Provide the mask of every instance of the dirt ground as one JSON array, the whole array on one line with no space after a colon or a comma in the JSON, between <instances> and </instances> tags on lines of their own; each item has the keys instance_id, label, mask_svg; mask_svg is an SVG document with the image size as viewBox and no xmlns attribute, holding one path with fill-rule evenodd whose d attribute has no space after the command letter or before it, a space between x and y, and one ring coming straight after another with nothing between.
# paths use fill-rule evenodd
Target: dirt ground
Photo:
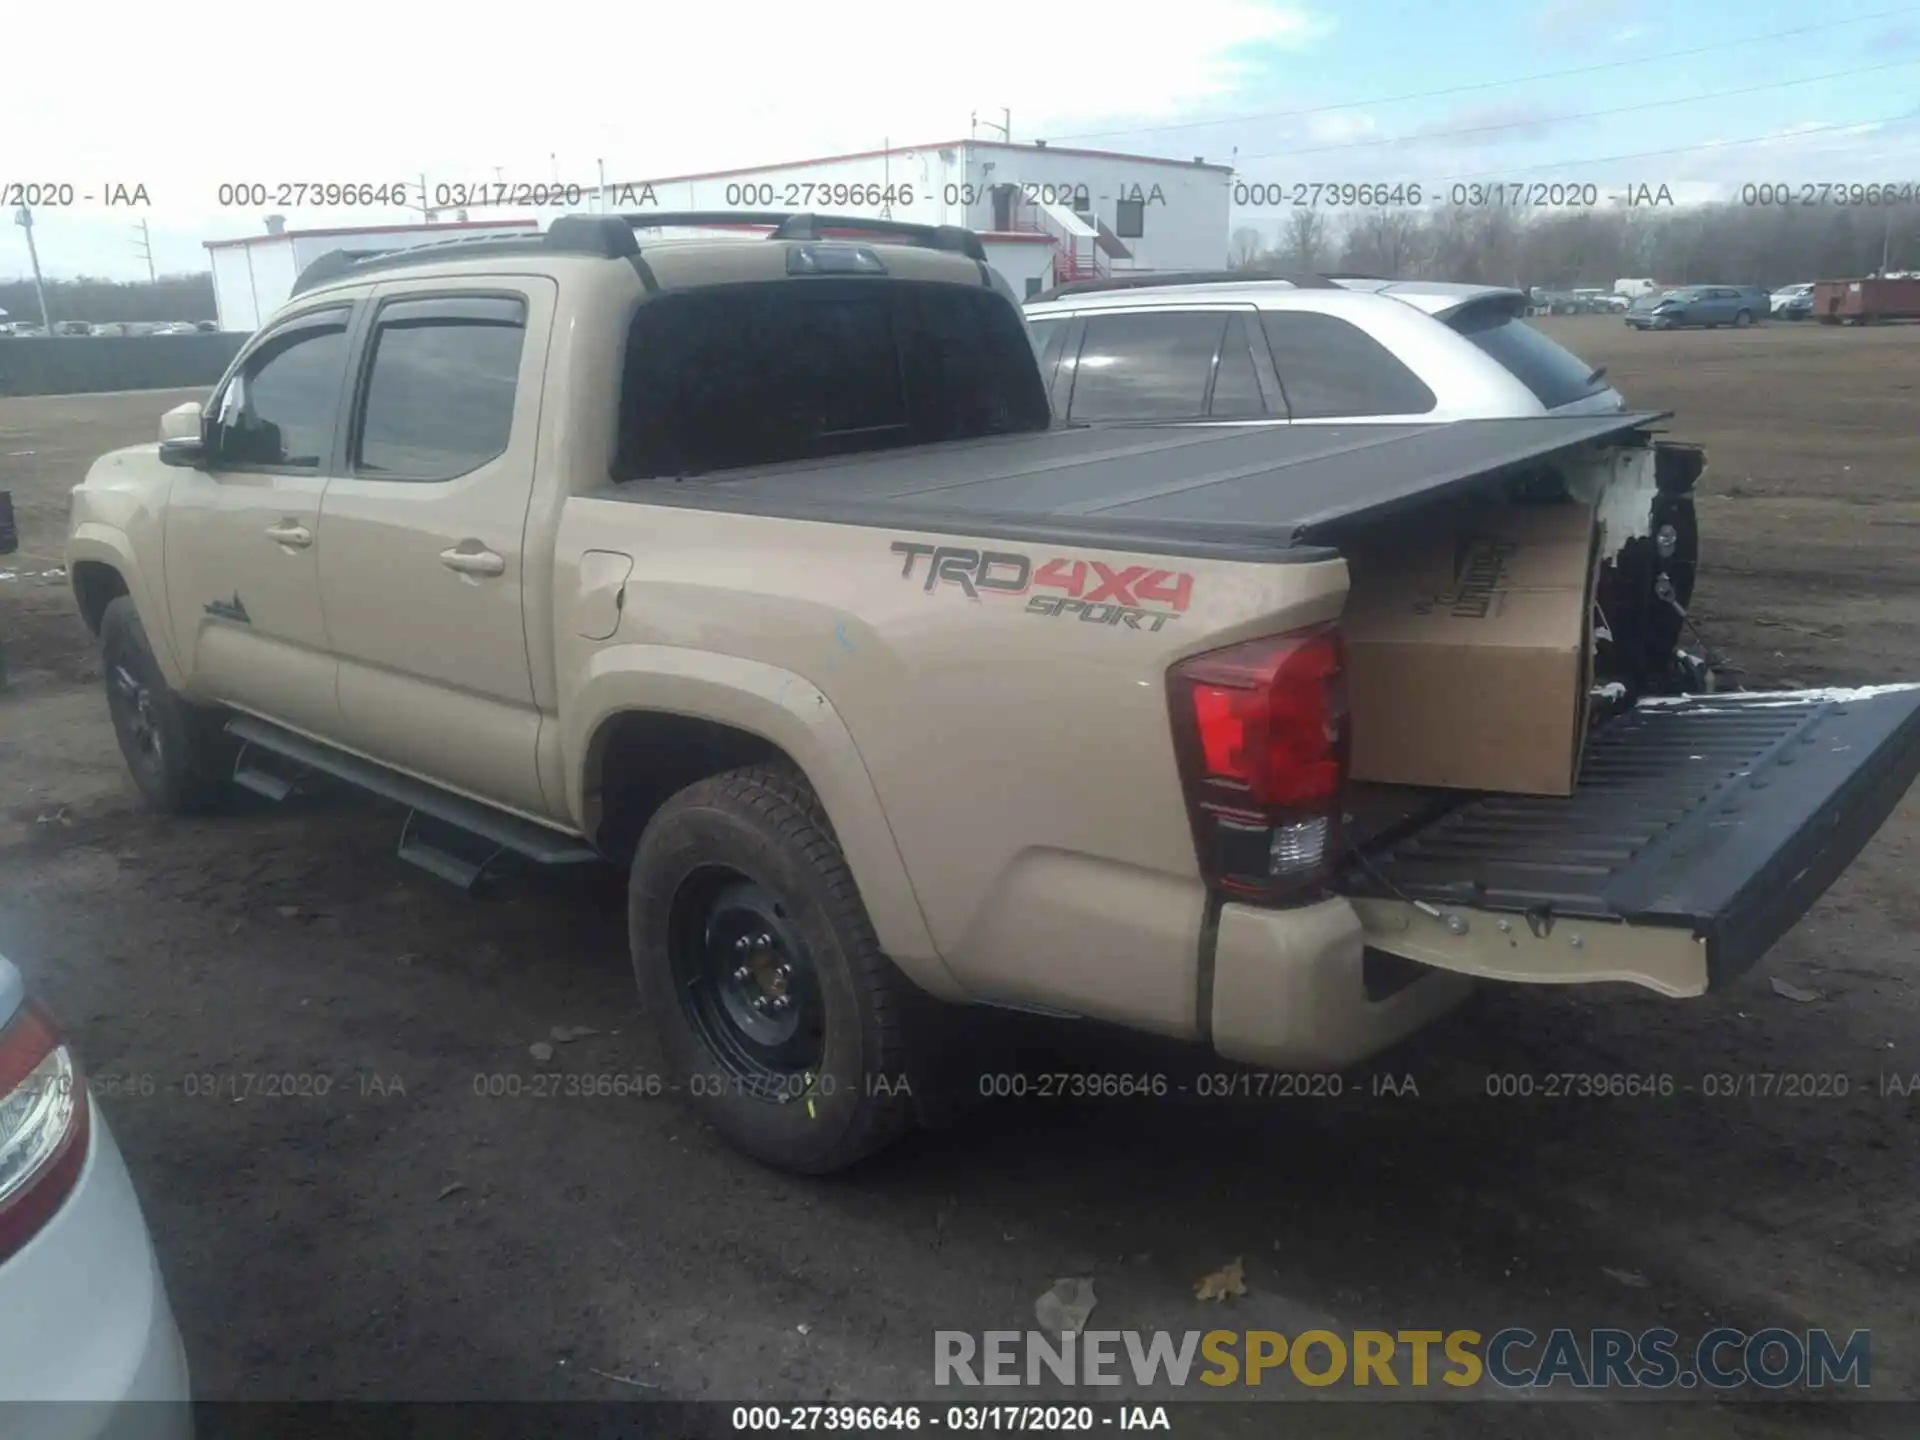
<instances>
[{"instance_id":1,"label":"dirt ground","mask_svg":"<svg viewBox=\"0 0 1920 1440\"><path fill-rule=\"evenodd\" d=\"M1059 1277L1093 1277L1096 1328L1594 1327L1871 1329L1874 1396L1920 1400L1920 1100L1888 1093L1886 1077L1920 1077L1920 796L1909 796L1853 867L1756 972L1725 993L1683 1003L1623 989L1496 988L1321 1101L1001 1101L846 1178L806 1183L755 1168L699 1128L673 1098L488 1097L489 1076L642 1074L659 1068L627 971L617 883L523 881L476 902L397 862L395 812L342 796L203 822L163 822L138 810L107 722L91 646L57 575L68 488L98 451L148 438L173 393L0 401L0 487L15 491L26 554L0 559L0 621L17 673L0 706L0 944L75 1030L144 1201L204 1398L932 1399L933 1331L1028 1328L1036 1297ZM1676 411L1672 434L1707 444L1699 630L1753 684L1920 680L1920 328L1636 334L1604 316L1544 322L1640 403ZM1557 1405L1548 1421L1559 1435L1891 1434L1914 1428L1910 1404L1735 1410L1697 1395L1670 1406ZM1541 1429L1531 1406L1319 1404L1308 1432L1481 1436ZM1033 1064L1192 1070L1205 1059L1088 1029L1021 1026ZM1671 1099L1492 1099L1488 1076L1573 1071L1675 1077ZM1846 1075L1845 1098L1709 1098L1703 1075ZM1239 1255L1252 1293L1218 1309L1195 1302L1194 1279ZM1219 1405L1177 1433L1268 1435L1273 1417ZM294 1098L234 1097L248 1075L308 1076ZM542 1064L528 1050L558 1026L593 1028ZM1372 1095L1375 1074L1411 1077L1418 1094ZM1800 1004L1770 988L1776 976L1818 995Z\"/></svg>"}]
</instances>

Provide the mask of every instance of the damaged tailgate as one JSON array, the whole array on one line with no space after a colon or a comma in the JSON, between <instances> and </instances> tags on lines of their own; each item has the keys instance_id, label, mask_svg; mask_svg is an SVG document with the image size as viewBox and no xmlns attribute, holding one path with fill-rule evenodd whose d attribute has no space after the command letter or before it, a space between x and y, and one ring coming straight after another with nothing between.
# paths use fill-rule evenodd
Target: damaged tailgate
<instances>
[{"instance_id":1,"label":"damaged tailgate","mask_svg":"<svg viewBox=\"0 0 1920 1440\"><path fill-rule=\"evenodd\" d=\"M1674 996L1698 995L1747 971L1804 914L1872 837L1920 771L1920 684L1859 689L1705 695L1647 702L1596 729L1588 742L1575 792L1565 799L1488 794L1456 800L1431 795L1357 845L1343 885L1359 911L1372 947L1410 960L1488 978L1540 983L1631 981Z\"/></svg>"}]
</instances>

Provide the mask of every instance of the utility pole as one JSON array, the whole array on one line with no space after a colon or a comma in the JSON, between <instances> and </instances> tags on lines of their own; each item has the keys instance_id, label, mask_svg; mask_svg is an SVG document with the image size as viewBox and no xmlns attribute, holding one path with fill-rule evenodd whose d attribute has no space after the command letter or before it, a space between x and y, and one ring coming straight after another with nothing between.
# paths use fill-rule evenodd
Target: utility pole
<instances>
[{"instance_id":1,"label":"utility pole","mask_svg":"<svg viewBox=\"0 0 1920 1440\"><path fill-rule=\"evenodd\" d=\"M54 332L44 288L44 284L33 231L33 222L30 209L23 205L16 210L15 222L25 230L33 273L36 293L42 318L42 325L47 336L52 337Z\"/></svg>"},{"instance_id":2,"label":"utility pole","mask_svg":"<svg viewBox=\"0 0 1920 1440\"><path fill-rule=\"evenodd\" d=\"M1003 122L997 125L990 120L982 121L975 110L970 116L970 137L977 138L978 127L983 124L992 129L997 129L1005 141L1011 143L1010 118L1010 109L1003 107Z\"/></svg>"},{"instance_id":3,"label":"utility pole","mask_svg":"<svg viewBox=\"0 0 1920 1440\"><path fill-rule=\"evenodd\" d=\"M607 193L606 174L604 158L597 160L599 187L599 202L598 210L602 213L606 213L609 207L609 199Z\"/></svg>"},{"instance_id":4,"label":"utility pole","mask_svg":"<svg viewBox=\"0 0 1920 1440\"><path fill-rule=\"evenodd\" d=\"M145 261L149 272L149 283L158 283L151 249L149 225L147 220L143 219L136 224L140 237L138 252Z\"/></svg>"},{"instance_id":5,"label":"utility pole","mask_svg":"<svg viewBox=\"0 0 1920 1440\"><path fill-rule=\"evenodd\" d=\"M1894 205L1887 205L1883 230L1883 245L1879 273L1883 277L1888 273L1890 266L1890 246Z\"/></svg>"}]
</instances>

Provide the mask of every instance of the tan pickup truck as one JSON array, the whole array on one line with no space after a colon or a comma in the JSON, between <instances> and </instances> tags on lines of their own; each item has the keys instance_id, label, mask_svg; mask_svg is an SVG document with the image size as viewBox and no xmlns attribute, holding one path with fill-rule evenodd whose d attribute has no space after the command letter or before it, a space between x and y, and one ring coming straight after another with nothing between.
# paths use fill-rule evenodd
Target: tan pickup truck
<instances>
[{"instance_id":1,"label":"tan pickup truck","mask_svg":"<svg viewBox=\"0 0 1920 1440\"><path fill-rule=\"evenodd\" d=\"M1339 1068L1409 1035L1481 980L1632 983L1694 996L1747 970L1852 860L1920 770L1920 689L1690 698L1672 693L1673 525L1649 523L1693 485L1699 453L1654 439L1647 414L1388 426L1073 427L1055 424L1017 307L966 231L769 216L770 235L654 235L702 216L560 218L544 234L317 261L209 398L162 417L160 442L105 455L75 490L68 561L81 612L101 636L110 713L138 787L161 810L207 807L238 786L279 798L315 775L343 778L407 805L400 855L467 886L514 862L627 866L633 968L679 1085L741 1149L797 1171L839 1169L897 1136L915 1117L913 1081L956 1002L1038 1009L1184 1038L1263 1067ZM1582 498L1600 518L1608 583L1659 592L1637 637L1613 604L1577 786L1564 797L1357 784L1349 777L1343 538L1465 493Z\"/></svg>"}]
</instances>

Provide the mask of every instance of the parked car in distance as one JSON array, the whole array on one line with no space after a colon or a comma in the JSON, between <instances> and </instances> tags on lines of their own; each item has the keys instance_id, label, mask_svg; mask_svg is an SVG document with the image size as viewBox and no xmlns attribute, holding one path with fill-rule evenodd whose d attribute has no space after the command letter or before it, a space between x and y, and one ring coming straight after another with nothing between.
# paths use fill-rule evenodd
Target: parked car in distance
<instances>
[{"instance_id":1,"label":"parked car in distance","mask_svg":"<svg viewBox=\"0 0 1920 1440\"><path fill-rule=\"evenodd\" d=\"M1799 320L1807 318L1812 314L1815 285L1811 281L1786 286L1772 292L1769 298L1769 313L1776 318Z\"/></svg>"},{"instance_id":2,"label":"parked car in distance","mask_svg":"<svg viewBox=\"0 0 1920 1440\"><path fill-rule=\"evenodd\" d=\"M70 1044L48 1011L27 997L19 970L0 957L0 1414L10 1440L91 1440L123 1435L144 1440L189 1440L192 1434L188 1367L143 1215L120 1153Z\"/></svg>"},{"instance_id":3,"label":"parked car in distance","mask_svg":"<svg viewBox=\"0 0 1920 1440\"><path fill-rule=\"evenodd\" d=\"M1575 313L1609 313L1613 308L1612 302L1615 297L1603 289L1596 287L1577 289L1571 293L1575 302Z\"/></svg>"},{"instance_id":4,"label":"parked car in distance","mask_svg":"<svg viewBox=\"0 0 1920 1440\"><path fill-rule=\"evenodd\" d=\"M1641 296L1658 292L1668 287L1663 286L1655 279L1643 277L1626 277L1615 280L1613 287L1613 293L1627 298L1629 302Z\"/></svg>"},{"instance_id":5,"label":"parked car in distance","mask_svg":"<svg viewBox=\"0 0 1920 1440\"><path fill-rule=\"evenodd\" d=\"M1724 325L1742 328L1753 324L1760 315L1767 313L1767 301L1752 288L1710 285L1692 285L1644 295L1633 301L1623 318L1626 325L1638 330L1692 327L1713 328Z\"/></svg>"}]
</instances>

